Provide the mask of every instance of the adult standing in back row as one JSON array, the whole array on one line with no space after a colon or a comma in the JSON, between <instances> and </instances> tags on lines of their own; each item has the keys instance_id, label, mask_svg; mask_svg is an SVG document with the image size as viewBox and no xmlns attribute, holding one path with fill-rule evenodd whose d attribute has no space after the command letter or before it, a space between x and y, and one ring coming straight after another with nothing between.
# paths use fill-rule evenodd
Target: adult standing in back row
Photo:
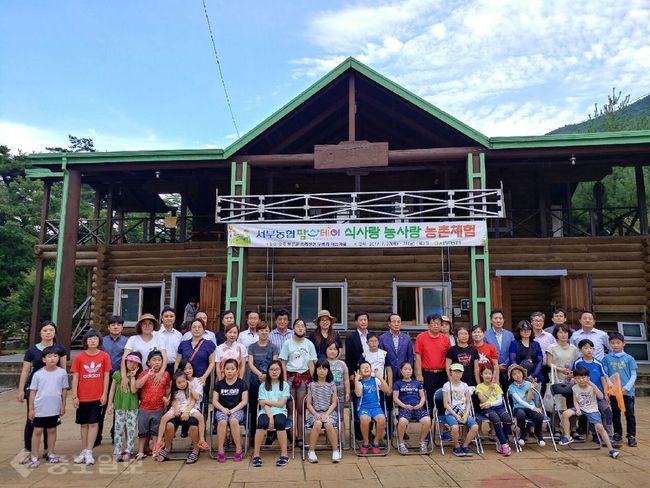
<instances>
[{"instance_id":1,"label":"adult standing in back row","mask_svg":"<svg viewBox=\"0 0 650 488\"><path fill-rule=\"evenodd\" d=\"M498 355L500 377L499 378L502 389L506 391L508 386L509 380L507 376L507 369L510 362L509 351L510 353L510 345L514 340L514 336L512 332L504 328L505 319L502 310L495 309L490 312L490 318L491 328L486 331L484 339L486 343L491 344L496 348Z\"/></svg>"},{"instance_id":2,"label":"adult standing in back row","mask_svg":"<svg viewBox=\"0 0 650 488\"><path fill-rule=\"evenodd\" d=\"M443 386L448 379L445 368L446 366L446 357L451 345L449 337L441 332L441 316L437 314L432 314L426 317L428 326L428 330L419 334L416 338L415 345L415 369L416 379L423 383L427 396L428 404L430 411L433 407L433 399L435 392Z\"/></svg>"},{"instance_id":3,"label":"adult standing in back row","mask_svg":"<svg viewBox=\"0 0 650 488\"><path fill-rule=\"evenodd\" d=\"M595 328L596 318L593 312L586 310L581 313L579 319L581 326L581 328L571 335L570 342L580 349L578 345L583 339L590 339L594 346L593 357L599 361L602 361L606 352L609 352L610 348L608 335L605 332Z\"/></svg>"}]
</instances>

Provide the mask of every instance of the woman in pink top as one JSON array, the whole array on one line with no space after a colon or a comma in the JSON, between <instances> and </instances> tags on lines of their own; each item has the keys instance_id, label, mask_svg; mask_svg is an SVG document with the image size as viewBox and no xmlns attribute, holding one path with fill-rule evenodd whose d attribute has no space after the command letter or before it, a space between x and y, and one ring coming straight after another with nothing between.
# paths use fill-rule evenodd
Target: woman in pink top
<instances>
[{"instance_id":1,"label":"woman in pink top","mask_svg":"<svg viewBox=\"0 0 650 488\"><path fill-rule=\"evenodd\" d=\"M237 341L239 331L237 325L233 323L226 325L224 330L226 341L222 344L218 346L216 350L217 376L218 381L222 380L224 376L223 366L228 359L234 359L238 362L239 372L238 377L243 380L245 367L248 355L247 348L242 344Z\"/></svg>"}]
</instances>

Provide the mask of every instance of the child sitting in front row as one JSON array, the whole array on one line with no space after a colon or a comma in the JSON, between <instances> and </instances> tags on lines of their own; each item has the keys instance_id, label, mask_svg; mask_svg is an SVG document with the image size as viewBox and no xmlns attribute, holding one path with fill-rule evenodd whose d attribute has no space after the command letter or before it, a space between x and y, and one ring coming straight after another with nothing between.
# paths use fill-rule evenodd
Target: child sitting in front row
<instances>
[{"instance_id":1,"label":"child sitting in front row","mask_svg":"<svg viewBox=\"0 0 650 488\"><path fill-rule=\"evenodd\" d=\"M490 367L486 365L481 372L481 377L483 381L476 387L476 392L480 402L481 412L487 417L494 428L498 441L496 444L496 451L504 456L508 456L512 453L509 444L509 438L511 431L512 418L508 413L505 406L503 396L503 392L498 381L494 381L494 370Z\"/></svg>"},{"instance_id":2,"label":"child sitting in front row","mask_svg":"<svg viewBox=\"0 0 650 488\"><path fill-rule=\"evenodd\" d=\"M609 437L603 425L601 416L598 407L598 399L602 399L603 394L595 384L589 379L589 372L586 368L578 367L573 372L573 376L576 382L572 389L573 391L574 407L564 411L562 415L562 420L563 436L559 445L566 445L574 441L569 435L570 423L570 417L584 415L588 420L594 426L602 441L607 446L610 457L616 459L619 455L619 451L613 448Z\"/></svg>"},{"instance_id":3,"label":"child sitting in front row","mask_svg":"<svg viewBox=\"0 0 650 488\"><path fill-rule=\"evenodd\" d=\"M375 372L372 371L370 363L366 361L362 361L359 366L359 370L355 375L355 394L359 399L358 412L362 437L362 444L359 450L361 455L367 455L369 450L371 449L372 454L381 454L381 448L378 441L383 438L386 425L386 417L381 405L381 401L379 393L380 389L386 394L390 394L391 390L387 382ZM374 420L376 425L375 440L371 448L369 441L370 429L370 423Z\"/></svg>"},{"instance_id":4,"label":"child sitting in front row","mask_svg":"<svg viewBox=\"0 0 650 488\"><path fill-rule=\"evenodd\" d=\"M394 405L398 407L398 452L401 454L408 454L408 448L404 442L404 438L409 422L413 419L417 421L421 424L420 438L420 453L426 454L428 451L428 446L426 440L427 435L430 435L431 427L431 419L425 407L426 397L422 383L420 381L413 379L413 368L410 362L406 361L400 366L400 371L402 379L396 381L393 385L393 399Z\"/></svg>"},{"instance_id":5,"label":"child sitting in front row","mask_svg":"<svg viewBox=\"0 0 650 488\"><path fill-rule=\"evenodd\" d=\"M508 391L513 401L513 412L515 416L520 435L518 442L520 446L524 446L526 442L528 430L526 425L527 421L532 421L534 428L534 432L538 445L543 448L546 444L542 434L542 426L544 419L544 414L541 408L537 406L534 400L534 390L537 384L533 379L533 384L524 378L529 374L524 367L516 364L511 364L508 369L508 377L514 382L509 386Z\"/></svg>"},{"instance_id":6,"label":"child sitting in front row","mask_svg":"<svg viewBox=\"0 0 650 488\"><path fill-rule=\"evenodd\" d=\"M339 417L337 407L338 403L336 387L334 383L329 361L325 359L319 359L316 364L316 370L313 377L313 381L308 386L306 401L307 414L305 420L305 425L311 429L309 443L308 460L312 463L317 463L318 459L315 452L315 448L321 429L325 430L326 436L332 447L332 462L337 463L342 459L338 446L338 438L335 428L338 424Z\"/></svg>"},{"instance_id":7,"label":"child sitting in front row","mask_svg":"<svg viewBox=\"0 0 650 488\"><path fill-rule=\"evenodd\" d=\"M287 453L287 434L286 430L289 426L287 422L287 404L290 394L290 387L288 382L284 380L283 366L281 360L272 360L267 367L265 381L259 386L258 401L257 428L255 433L253 457L251 462L253 467L262 467L262 461L260 454L261 447L268 430L275 430L280 447L280 456L275 465L281 467L286 466L289 460Z\"/></svg>"},{"instance_id":8,"label":"child sitting in front row","mask_svg":"<svg viewBox=\"0 0 650 488\"><path fill-rule=\"evenodd\" d=\"M233 462L241 462L243 458L242 440L239 425L244 422L245 408L248 403L248 393L246 383L238 377L239 367L237 360L229 357L223 364L224 378L217 382L213 394L213 405L215 409L215 421L217 425L217 461L221 463L226 461L224 447L228 426L235 446L235 452L233 456Z\"/></svg>"},{"instance_id":9,"label":"child sitting in front row","mask_svg":"<svg viewBox=\"0 0 650 488\"><path fill-rule=\"evenodd\" d=\"M442 389L443 393L443 402L445 409L445 414L440 420L451 427L451 434L454 447L453 454L459 457L469 457L473 456L473 452L469 449L469 445L478 432L478 425L475 420L470 414L471 408L471 391L468 385L461 381L465 367L459 363L454 363L450 365L451 379L443 385ZM462 446L459 444L460 424L466 425L468 431Z\"/></svg>"}]
</instances>

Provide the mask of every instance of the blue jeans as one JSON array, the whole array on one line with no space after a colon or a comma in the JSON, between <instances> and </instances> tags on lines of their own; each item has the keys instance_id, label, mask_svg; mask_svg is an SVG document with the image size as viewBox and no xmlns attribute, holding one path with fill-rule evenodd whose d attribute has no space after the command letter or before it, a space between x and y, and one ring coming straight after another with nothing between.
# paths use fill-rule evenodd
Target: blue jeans
<instances>
[{"instance_id":1,"label":"blue jeans","mask_svg":"<svg viewBox=\"0 0 650 488\"><path fill-rule=\"evenodd\" d=\"M490 407L482 410L482 412L489 420L493 424L499 443L504 444L508 443L508 438L511 434L511 427L512 419L505 407L503 405L495 407Z\"/></svg>"}]
</instances>

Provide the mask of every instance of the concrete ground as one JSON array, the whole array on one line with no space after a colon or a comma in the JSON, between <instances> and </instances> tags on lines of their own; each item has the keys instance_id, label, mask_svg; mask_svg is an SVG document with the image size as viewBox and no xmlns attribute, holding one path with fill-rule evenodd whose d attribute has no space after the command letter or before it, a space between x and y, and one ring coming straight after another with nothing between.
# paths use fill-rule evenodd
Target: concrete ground
<instances>
[{"instance_id":1,"label":"concrete ground","mask_svg":"<svg viewBox=\"0 0 650 488\"><path fill-rule=\"evenodd\" d=\"M527 446L522 453L513 453L508 459L498 455L492 446L485 446L485 455L459 459L448 453L442 457L438 449L430 456L402 456L393 451L388 457L358 458L350 451L344 451L342 463L333 466L326 451L322 453L318 464L302 462L296 450L296 458L283 468L274 467L277 453L263 453L265 465L259 469L250 467L250 452L244 462L219 464L204 453L197 464L189 465L179 462L158 463L149 458L140 463L116 464L111 461L112 446L106 442L94 451L97 464L87 467L72 465L71 458L79 452L79 435L71 405L58 432L57 453L66 457L60 465L41 465L31 472L17 462L16 455L21 451L26 406L16 402L16 389L0 393L0 487L49 487L53 486L95 488L147 487L154 488L176 487L199 488L298 488L302 487L343 488L400 488L464 486L471 487L622 487L626 488L648 486L650 467L650 398L638 398L637 403L638 435L639 446L635 448L624 447L618 460L609 459L606 450L579 452L561 446L556 454L548 444L545 448Z\"/></svg>"}]
</instances>

